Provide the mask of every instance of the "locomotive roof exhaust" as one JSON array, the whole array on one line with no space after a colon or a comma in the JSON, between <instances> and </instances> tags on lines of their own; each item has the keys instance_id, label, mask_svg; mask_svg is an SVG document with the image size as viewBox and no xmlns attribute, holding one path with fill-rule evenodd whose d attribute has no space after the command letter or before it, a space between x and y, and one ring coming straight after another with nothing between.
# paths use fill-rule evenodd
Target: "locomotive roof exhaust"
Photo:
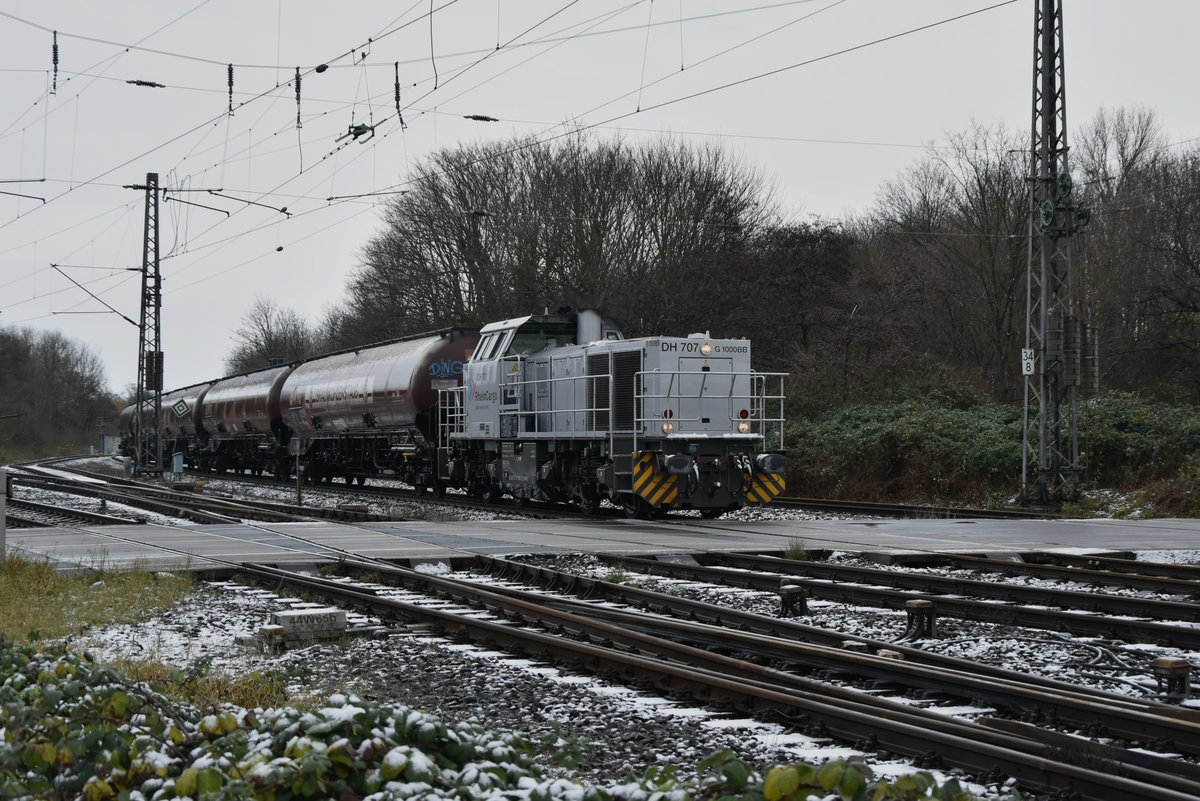
<instances>
[{"instance_id":1,"label":"locomotive roof exhaust","mask_svg":"<svg viewBox=\"0 0 1200 801\"><path fill-rule=\"evenodd\" d=\"M585 309L577 311L577 331L576 342L581 345L602 340L602 320L598 311L593 309Z\"/></svg>"}]
</instances>

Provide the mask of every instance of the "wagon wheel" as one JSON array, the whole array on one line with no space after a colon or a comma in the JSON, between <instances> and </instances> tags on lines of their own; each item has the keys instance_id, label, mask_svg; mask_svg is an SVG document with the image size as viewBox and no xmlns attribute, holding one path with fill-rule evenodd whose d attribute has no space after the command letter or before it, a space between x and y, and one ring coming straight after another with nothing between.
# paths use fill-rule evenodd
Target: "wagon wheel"
<instances>
[{"instance_id":1,"label":"wagon wheel","mask_svg":"<svg viewBox=\"0 0 1200 801\"><path fill-rule=\"evenodd\" d=\"M446 495L447 485L445 481L440 479L436 479L433 485L433 496L436 498L442 498Z\"/></svg>"},{"instance_id":2,"label":"wagon wheel","mask_svg":"<svg viewBox=\"0 0 1200 801\"><path fill-rule=\"evenodd\" d=\"M574 502L580 512L586 515L594 515L598 513L600 506L600 499L596 496L582 495L577 497Z\"/></svg>"}]
</instances>

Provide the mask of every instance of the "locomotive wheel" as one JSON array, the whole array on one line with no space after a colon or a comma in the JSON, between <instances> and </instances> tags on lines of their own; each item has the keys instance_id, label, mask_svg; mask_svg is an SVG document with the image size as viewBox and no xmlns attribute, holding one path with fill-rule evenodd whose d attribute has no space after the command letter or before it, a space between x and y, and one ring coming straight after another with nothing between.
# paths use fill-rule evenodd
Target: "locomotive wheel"
<instances>
[{"instance_id":1,"label":"locomotive wheel","mask_svg":"<svg viewBox=\"0 0 1200 801\"><path fill-rule=\"evenodd\" d=\"M367 476L358 476L356 480L359 487L360 486L364 486L366 484Z\"/></svg>"},{"instance_id":2,"label":"locomotive wheel","mask_svg":"<svg viewBox=\"0 0 1200 801\"><path fill-rule=\"evenodd\" d=\"M714 507L711 507L700 510L701 517L704 519L716 519L723 515L727 510L723 508Z\"/></svg>"},{"instance_id":3,"label":"locomotive wheel","mask_svg":"<svg viewBox=\"0 0 1200 801\"><path fill-rule=\"evenodd\" d=\"M488 503L496 503L500 501L503 495L503 491L500 486L493 484L489 484L483 492L483 498Z\"/></svg>"},{"instance_id":4,"label":"locomotive wheel","mask_svg":"<svg viewBox=\"0 0 1200 801\"><path fill-rule=\"evenodd\" d=\"M652 512L650 506L639 496L632 494L628 494L621 497L621 508L627 518L632 519L650 519Z\"/></svg>"}]
</instances>

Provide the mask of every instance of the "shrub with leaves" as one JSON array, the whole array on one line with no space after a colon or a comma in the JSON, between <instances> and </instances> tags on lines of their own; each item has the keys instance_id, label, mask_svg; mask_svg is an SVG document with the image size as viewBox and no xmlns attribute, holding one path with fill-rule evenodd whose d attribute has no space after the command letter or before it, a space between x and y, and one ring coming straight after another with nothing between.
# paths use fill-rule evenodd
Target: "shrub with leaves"
<instances>
[{"instance_id":1,"label":"shrub with leaves","mask_svg":"<svg viewBox=\"0 0 1200 801\"><path fill-rule=\"evenodd\" d=\"M682 801L689 798L758 801L802 801L806 798L963 801L968 798L953 781L939 787L927 773L876 782L865 765L837 760L819 768L805 764L771 768L764 785L751 769L728 750L701 762L697 777L681 780L675 767L655 768L640 780L607 788L585 787L560 779L547 779L533 761L532 747L518 736L493 734L473 724L448 725L418 711L338 695L312 714L289 709L245 710L232 707L204 715L57 646L44 650L0 640L0 798L24 798L150 801L185 797L218 801L226 799L364 799L515 799L526 801Z\"/></svg>"},{"instance_id":2,"label":"shrub with leaves","mask_svg":"<svg viewBox=\"0 0 1200 801\"><path fill-rule=\"evenodd\" d=\"M789 425L788 440L791 445L789 486L806 495L864 498L888 498L917 501L981 502L1014 494L1021 469L1022 416L1020 408L957 395L929 394L896 403L843 408L816 421L796 420ZM1079 433L1085 468L1084 483L1093 487L1129 489L1182 474L1190 454L1200 453L1200 408L1156 403L1125 393L1108 393L1079 404Z\"/></svg>"}]
</instances>

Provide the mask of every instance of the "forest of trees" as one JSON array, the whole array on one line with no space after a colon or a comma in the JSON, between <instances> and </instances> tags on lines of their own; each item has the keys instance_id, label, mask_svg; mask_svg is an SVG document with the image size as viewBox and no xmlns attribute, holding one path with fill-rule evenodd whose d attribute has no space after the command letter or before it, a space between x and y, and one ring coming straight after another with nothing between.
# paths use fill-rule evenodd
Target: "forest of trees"
<instances>
[{"instance_id":1,"label":"forest of trees","mask_svg":"<svg viewBox=\"0 0 1200 801\"><path fill-rule=\"evenodd\" d=\"M998 401L1013 402L1021 396L1018 355L1025 336L1028 205L1025 136L974 124L884 184L870 208L844 220L783 219L765 177L719 148L668 141L645 145L581 135L549 143L511 142L465 145L438 151L415 168L410 191L388 202L379 232L365 245L342 299L315 324L261 297L247 315L228 364L233 371L263 366L269 357L293 358L452 324L487 321L564 305L598 307L621 321L629 335L705 330L754 339L758 366L792 372L791 408L811 414L853 401L885 400L938 385L972 386ZM1200 402L1200 149L1170 146L1151 111L1102 110L1072 137L1076 201L1091 208L1091 222L1073 245L1081 314L1101 326L1102 386L1174 401Z\"/></svg>"},{"instance_id":2,"label":"forest of trees","mask_svg":"<svg viewBox=\"0 0 1200 801\"><path fill-rule=\"evenodd\" d=\"M87 444L99 445L100 421L103 416L112 432L121 406L111 396L105 384L103 368L98 356L85 346L71 340L57 332L41 332L24 329L0 328L0 428L0 463L15 458L40 456L62 450L76 452Z\"/></svg>"}]
</instances>

